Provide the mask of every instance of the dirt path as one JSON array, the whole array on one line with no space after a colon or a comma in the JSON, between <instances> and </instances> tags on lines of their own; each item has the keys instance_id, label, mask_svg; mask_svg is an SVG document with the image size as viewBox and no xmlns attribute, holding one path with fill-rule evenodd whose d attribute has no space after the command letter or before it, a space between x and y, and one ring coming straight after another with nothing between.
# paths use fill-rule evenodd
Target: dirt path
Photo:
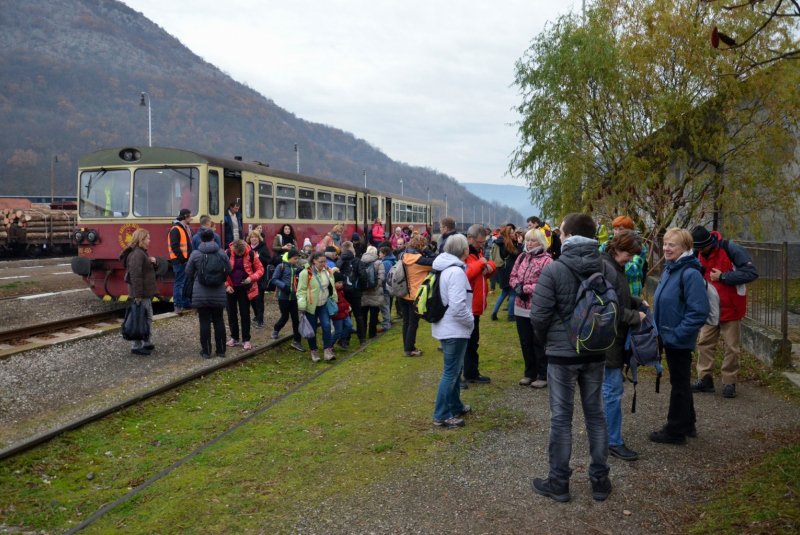
<instances>
[{"instance_id":1,"label":"dirt path","mask_svg":"<svg viewBox=\"0 0 800 535\"><path fill-rule=\"evenodd\" d=\"M699 436L684 447L653 444L646 439L647 432L661 427L666 418L669 392L668 383L655 395L654 381L646 378L640 383L636 414L629 414L632 390L628 384L623 402L623 435L627 444L641 454L640 460L630 463L610 458L613 493L605 503L593 501L587 471L589 456L581 409L576 408L573 431L571 502L563 505L534 494L530 486L532 478L547 476L547 445L549 426L547 392L521 388L509 390L502 403L509 409L523 411L527 421L511 430L490 432L479 446L472 445L462 454L455 450L439 456L430 464L394 474L354 496L334 497L305 512L294 528L295 533L457 533L461 534L546 533L675 533L692 520L697 504L702 502L721 484L732 480L743 460L774 448L776 434L800 427L800 412L795 405L778 399L765 388L747 384L739 385L737 399L727 401L718 394L695 395Z\"/></svg>"}]
</instances>

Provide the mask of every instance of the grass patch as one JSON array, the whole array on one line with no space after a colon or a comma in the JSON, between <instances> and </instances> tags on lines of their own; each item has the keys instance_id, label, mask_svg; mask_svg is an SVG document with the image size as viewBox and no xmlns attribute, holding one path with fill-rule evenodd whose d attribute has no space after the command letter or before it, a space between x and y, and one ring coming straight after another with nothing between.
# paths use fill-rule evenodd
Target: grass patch
<instances>
[{"instance_id":1,"label":"grass patch","mask_svg":"<svg viewBox=\"0 0 800 535\"><path fill-rule=\"evenodd\" d=\"M0 285L0 290L11 289L15 289L20 287L33 286L37 285L39 283L35 281L16 281L4 285Z\"/></svg>"},{"instance_id":2,"label":"grass patch","mask_svg":"<svg viewBox=\"0 0 800 535\"><path fill-rule=\"evenodd\" d=\"M442 361L427 324L419 326L418 345L426 353L420 358L403 358L399 324L375 344L297 392L93 524L86 532L157 533L182 533L188 530L240 532L269 525L271 533L290 530L299 512L337 494L351 492L382 479L400 468L426 463L440 455L452 455L481 443L486 430L538 424L501 403L509 387L521 377L523 365L514 330L505 322L482 323L482 372L493 377L493 384L468 389L462 396L475 409L465 428L455 431L437 429L430 426ZM314 373L323 365L311 365L307 354L283 351L271 352L255 360L208 377L73 432L28 453L0 464L0 522L32 529L61 530L74 525L151 476Z\"/></svg>"}]
</instances>

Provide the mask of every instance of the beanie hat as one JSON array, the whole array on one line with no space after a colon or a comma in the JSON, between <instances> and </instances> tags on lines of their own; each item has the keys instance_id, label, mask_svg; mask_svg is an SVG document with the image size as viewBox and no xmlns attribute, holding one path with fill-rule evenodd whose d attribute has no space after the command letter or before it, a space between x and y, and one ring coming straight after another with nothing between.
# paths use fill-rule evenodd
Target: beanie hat
<instances>
[{"instance_id":1,"label":"beanie hat","mask_svg":"<svg viewBox=\"0 0 800 535\"><path fill-rule=\"evenodd\" d=\"M312 246L311 242L309 238L305 238L304 242L303 243L303 247L310 246Z\"/></svg>"},{"instance_id":2,"label":"beanie hat","mask_svg":"<svg viewBox=\"0 0 800 535\"><path fill-rule=\"evenodd\" d=\"M186 216L191 215L191 211L185 208L180 210L178 216L177 215L177 220L184 220Z\"/></svg>"},{"instance_id":3,"label":"beanie hat","mask_svg":"<svg viewBox=\"0 0 800 535\"><path fill-rule=\"evenodd\" d=\"M290 259L294 257L300 256L300 254L296 249L292 248L287 253L287 259Z\"/></svg>"},{"instance_id":4,"label":"beanie hat","mask_svg":"<svg viewBox=\"0 0 800 535\"><path fill-rule=\"evenodd\" d=\"M334 277L334 282L344 282L344 277L342 273L338 271L337 271L333 273Z\"/></svg>"},{"instance_id":5,"label":"beanie hat","mask_svg":"<svg viewBox=\"0 0 800 535\"><path fill-rule=\"evenodd\" d=\"M338 249L334 246L330 245L326 247L324 251L326 253L337 253L338 251Z\"/></svg>"},{"instance_id":6,"label":"beanie hat","mask_svg":"<svg viewBox=\"0 0 800 535\"><path fill-rule=\"evenodd\" d=\"M712 245L714 241L713 237L707 229L701 226L698 226L693 229L691 233L694 243L694 248L699 249Z\"/></svg>"}]
</instances>

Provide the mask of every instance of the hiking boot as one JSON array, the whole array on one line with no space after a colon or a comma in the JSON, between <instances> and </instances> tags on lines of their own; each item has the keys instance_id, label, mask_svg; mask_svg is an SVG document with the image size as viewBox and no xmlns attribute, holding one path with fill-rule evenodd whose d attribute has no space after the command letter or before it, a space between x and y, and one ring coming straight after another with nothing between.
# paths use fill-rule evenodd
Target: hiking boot
<instances>
[{"instance_id":1,"label":"hiking boot","mask_svg":"<svg viewBox=\"0 0 800 535\"><path fill-rule=\"evenodd\" d=\"M254 323L254 327L257 329L261 329L264 327L264 323L261 321L257 321Z\"/></svg>"},{"instance_id":2,"label":"hiking boot","mask_svg":"<svg viewBox=\"0 0 800 535\"><path fill-rule=\"evenodd\" d=\"M489 377L483 376L479 374L477 377L473 378L465 378L465 382L467 383L488 384L492 381Z\"/></svg>"},{"instance_id":3,"label":"hiking boot","mask_svg":"<svg viewBox=\"0 0 800 535\"><path fill-rule=\"evenodd\" d=\"M687 431L686 436L692 438L696 438L698 433L695 425L692 425L692 426L688 432Z\"/></svg>"},{"instance_id":4,"label":"hiking boot","mask_svg":"<svg viewBox=\"0 0 800 535\"><path fill-rule=\"evenodd\" d=\"M311 358L312 362L316 362L314 363L320 362L319 351L315 349L316 350L311 350Z\"/></svg>"},{"instance_id":5,"label":"hiking boot","mask_svg":"<svg viewBox=\"0 0 800 535\"><path fill-rule=\"evenodd\" d=\"M537 389L546 388L547 386L547 381L542 379L536 379L538 380L532 382L530 386Z\"/></svg>"},{"instance_id":6,"label":"hiking boot","mask_svg":"<svg viewBox=\"0 0 800 535\"><path fill-rule=\"evenodd\" d=\"M524 377L517 383L521 386L530 386L534 381L535 380L529 377Z\"/></svg>"},{"instance_id":7,"label":"hiking boot","mask_svg":"<svg viewBox=\"0 0 800 535\"><path fill-rule=\"evenodd\" d=\"M638 453L628 448L623 444L618 446L609 446L609 454L620 459L627 461L633 461L638 459L639 457Z\"/></svg>"},{"instance_id":8,"label":"hiking boot","mask_svg":"<svg viewBox=\"0 0 800 535\"><path fill-rule=\"evenodd\" d=\"M413 349L415 350L411 351L411 356L417 357L415 356L420 356L424 353L422 351L418 349Z\"/></svg>"},{"instance_id":9,"label":"hiking boot","mask_svg":"<svg viewBox=\"0 0 800 535\"><path fill-rule=\"evenodd\" d=\"M226 344L227 347L235 347L239 343L237 339L231 338Z\"/></svg>"},{"instance_id":10,"label":"hiking boot","mask_svg":"<svg viewBox=\"0 0 800 535\"><path fill-rule=\"evenodd\" d=\"M702 378L698 380L691 384L691 389L693 393L714 393L715 391L713 380L712 376L707 375Z\"/></svg>"},{"instance_id":11,"label":"hiking boot","mask_svg":"<svg viewBox=\"0 0 800 535\"><path fill-rule=\"evenodd\" d=\"M200 355L203 359L210 359L211 357L211 355L207 353L201 352Z\"/></svg>"},{"instance_id":12,"label":"hiking boot","mask_svg":"<svg viewBox=\"0 0 800 535\"><path fill-rule=\"evenodd\" d=\"M433 425L437 427L455 428L459 427L463 427L465 424L464 419L456 417L452 417L444 420L433 419Z\"/></svg>"},{"instance_id":13,"label":"hiking boot","mask_svg":"<svg viewBox=\"0 0 800 535\"><path fill-rule=\"evenodd\" d=\"M549 497L556 501L563 503L569 502L571 498L569 491L569 480L545 479L535 478L532 483L532 487L535 493L547 497Z\"/></svg>"},{"instance_id":14,"label":"hiking boot","mask_svg":"<svg viewBox=\"0 0 800 535\"><path fill-rule=\"evenodd\" d=\"M248 351L252 349L252 347L249 341L245 342L243 342L242 346L245 351Z\"/></svg>"},{"instance_id":15,"label":"hiking boot","mask_svg":"<svg viewBox=\"0 0 800 535\"><path fill-rule=\"evenodd\" d=\"M412 356L411 352L407 351L406 350L403 354L403 357L412 357Z\"/></svg>"},{"instance_id":16,"label":"hiking boot","mask_svg":"<svg viewBox=\"0 0 800 535\"><path fill-rule=\"evenodd\" d=\"M686 444L686 437L682 436L670 435L663 429L649 433L649 439L654 442L665 444L684 445Z\"/></svg>"},{"instance_id":17,"label":"hiking boot","mask_svg":"<svg viewBox=\"0 0 800 535\"><path fill-rule=\"evenodd\" d=\"M271 339L276 340L279 338L279 333L278 331L273 329L273 330L271 334Z\"/></svg>"},{"instance_id":18,"label":"hiking boot","mask_svg":"<svg viewBox=\"0 0 800 535\"><path fill-rule=\"evenodd\" d=\"M290 345L290 347L300 352L304 352L305 351L300 342L293 341Z\"/></svg>"},{"instance_id":19,"label":"hiking boot","mask_svg":"<svg viewBox=\"0 0 800 535\"><path fill-rule=\"evenodd\" d=\"M326 348L324 351L324 357L323 357L325 361L331 361L336 359L334 358L336 358L334 353L333 348Z\"/></svg>"},{"instance_id":20,"label":"hiking boot","mask_svg":"<svg viewBox=\"0 0 800 535\"><path fill-rule=\"evenodd\" d=\"M494 321L498 321L498 317L496 313L493 312L491 315L491 320Z\"/></svg>"},{"instance_id":21,"label":"hiking boot","mask_svg":"<svg viewBox=\"0 0 800 535\"><path fill-rule=\"evenodd\" d=\"M150 351L143 348L135 348L137 349L132 349L131 352L133 354L147 356L151 354L151 352Z\"/></svg>"},{"instance_id":22,"label":"hiking boot","mask_svg":"<svg viewBox=\"0 0 800 535\"><path fill-rule=\"evenodd\" d=\"M459 415L460 416L464 416L472 413L472 407L469 405L464 405L462 410Z\"/></svg>"},{"instance_id":23,"label":"hiking boot","mask_svg":"<svg viewBox=\"0 0 800 535\"><path fill-rule=\"evenodd\" d=\"M736 386L732 384L730 385L723 385L722 397L726 398L732 398L736 397L735 387Z\"/></svg>"},{"instance_id":24,"label":"hiking boot","mask_svg":"<svg viewBox=\"0 0 800 535\"><path fill-rule=\"evenodd\" d=\"M605 477L598 479L590 478L592 487L593 496L594 500L599 501L605 501L608 497L612 490L612 486L609 477L605 475Z\"/></svg>"},{"instance_id":25,"label":"hiking boot","mask_svg":"<svg viewBox=\"0 0 800 535\"><path fill-rule=\"evenodd\" d=\"M154 350L155 349L155 345L152 343L144 343L142 347L147 350L150 351Z\"/></svg>"}]
</instances>

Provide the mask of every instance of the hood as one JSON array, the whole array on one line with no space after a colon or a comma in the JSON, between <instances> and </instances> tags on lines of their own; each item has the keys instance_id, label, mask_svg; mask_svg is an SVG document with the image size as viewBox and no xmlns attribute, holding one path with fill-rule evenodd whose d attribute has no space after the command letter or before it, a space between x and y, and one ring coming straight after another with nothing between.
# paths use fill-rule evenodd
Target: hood
<instances>
[{"instance_id":1,"label":"hood","mask_svg":"<svg viewBox=\"0 0 800 535\"><path fill-rule=\"evenodd\" d=\"M685 253L676 261L667 261L665 264L665 269L671 272L672 271L676 270L688 265L693 265L702 272L702 266L699 261L697 257L689 251L690 255Z\"/></svg>"},{"instance_id":2,"label":"hood","mask_svg":"<svg viewBox=\"0 0 800 535\"><path fill-rule=\"evenodd\" d=\"M395 261L397 260L394 254L390 254L386 256L385 256L383 260L386 261Z\"/></svg>"},{"instance_id":3,"label":"hood","mask_svg":"<svg viewBox=\"0 0 800 535\"><path fill-rule=\"evenodd\" d=\"M360 237L358 233L353 233L351 237L351 241L355 243L356 242L360 241Z\"/></svg>"},{"instance_id":4,"label":"hood","mask_svg":"<svg viewBox=\"0 0 800 535\"><path fill-rule=\"evenodd\" d=\"M220 247L213 240L209 242L201 242L197 250L204 254L211 254L215 253L220 250Z\"/></svg>"},{"instance_id":5,"label":"hood","mask_svg":"<svg viewBox=\"0 0 800 535\"><path fill-rule=\"evenodd\" d=\"M120 253L119 258L119 259L123 266L127 269L127 263L129 255L132 253L134 248L128 247L127 247Z\"/></svg>"},{"instance_id":6,"label":"hood","mask_svg":"<svg viewBox=\"0 0 800 535\"><path fill-rule=\"evenodd\" d=\"M377 255L368 253L366 253L362 256L361 261L364 263L372 263L378 260L379 259Z\"/></svg>"},{"instance_id":7,"label":"hood","mask_svg":"<svg viewBox=\"0 0 800 535\"><path fill-rule=\"evenodd\" d=\"M572 236L563 241L561 255L559 260L565 264L576 273L585 277L601 271L601 262L598 241L580 236Z\"/></svg>"},{"instance_id":8,"label":"hood","mask_svg":"<svg viewBox=\"0 0 800 535\"><path fill-rule=\"evenodd\" d=\"M355 257L354 253L352 251L346 250L340 255L340 259L344 262L348 262L352 261Z\"/></svg>"},{"instance_id":9,"label":"hood","mask_svg":"<svg viewBox=\"0 0 800 535\"><path fill-rule=\"evenodd\" d=\"M458 266L465 270L466 264L453 255L449 253L440 253L435 259L433 263L433 269L441 272L445 269L452 266Z\"/></svg>"}]
</instances>

